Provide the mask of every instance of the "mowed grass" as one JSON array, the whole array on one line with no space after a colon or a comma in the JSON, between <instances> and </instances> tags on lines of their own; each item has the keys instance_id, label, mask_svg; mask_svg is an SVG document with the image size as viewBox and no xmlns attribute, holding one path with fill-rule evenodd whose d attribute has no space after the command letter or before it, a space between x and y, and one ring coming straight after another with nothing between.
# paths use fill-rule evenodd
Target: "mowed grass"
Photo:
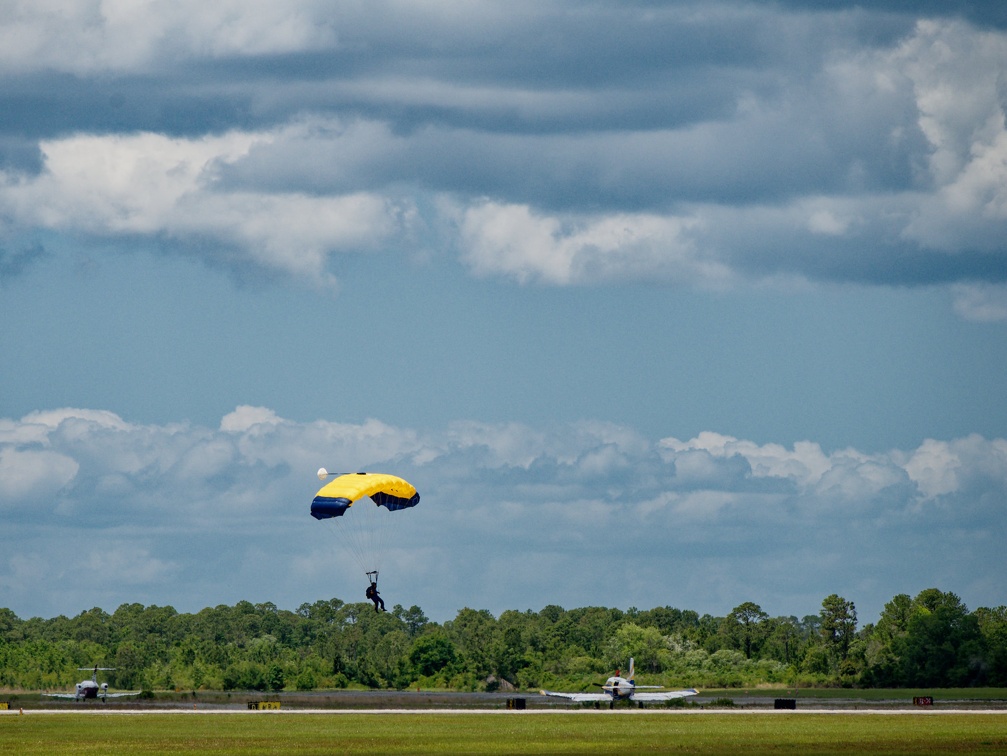
<instances>
[{"instance_id":1,"label":"mowed grass","mask_svg":"<svg viewBox=\"0 0 1007 756\"><path fill-rule=\"evenodd\" d=\"M219 714L43 714L0 714L0 754L169 754L191 752L226 754L300 753L305 754L438 754L442 753L491 754L713 753L779 754L876 753L893 754L954 753L1007 753L1007 714L952 713L856 714L618 713L534 714L518 712L491 714L311 714L258 712Z\"/></svg>"}]
</instances>

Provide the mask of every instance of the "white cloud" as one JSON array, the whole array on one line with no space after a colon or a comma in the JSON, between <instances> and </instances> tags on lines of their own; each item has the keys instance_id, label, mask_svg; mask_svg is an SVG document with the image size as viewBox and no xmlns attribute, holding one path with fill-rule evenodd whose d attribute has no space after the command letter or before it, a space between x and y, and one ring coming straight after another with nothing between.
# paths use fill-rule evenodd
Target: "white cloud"
<instances>
[{"instance_id":1,"label":"white cloud","mask_svg":"<svg viewBox=\"0 0 1007 756\"><path fill-rule=\"evenodd\" d=\"M849 225L847 221L839 219L834 212L828 209L814 210L808 220L808 227L811 232L824 235L839 236L843 234L847 229Z\"/></svg>"},{"instance_id":2,"label":"white cloud","mask_svg":"<svg viewBox=\"0 0 1007 756\"><path fill-rule=\"evenodd\" d=\"M869 507L889 489L904 484L908 477L905 471L883 457L857 460L845 457L822 475L815 488L815 494L825 500L830 500L843 507ZM904 504L912 499L903 499ZM907 486L907 494L911 493Z\"/></svg>"},{"instance_id":3,"label":"white cloud","mask_svg":"<svg viewBox=\"0 0 1007 756\"><path fill-rule=\"evenodd\" d=\"M673 512L677 522L712 524L716 522L730 507L738 501L739 496L727 492L715 490L703 490L695 492L691 492L676 498L673 505Z\"/></svg>"},{"instance_id":4,"label":"white cloud","mask_svg":"<svg viewBox=\"0 0 1007 756\"><path fill-rule=\"evenodd\" d=\"M927 498L934 498L958 494L965 490L978 479L993 481L995 485L1007 484L1007 441L1000 439L989 441L976 434L965 438L948 441L927 440L916 450L902 459L902 465Z\"/></svg>"},{"instance_id":5,"label":"white cloud","mask_svg":"<svg viewBox=\"0 0 1007 756\"><path fill-rule=\"evenodd\" d=\"M711 459L727 459L734 456L742 457L747 461L753 477L769 477L793 480L803 486L814 485L835 463L835 459L844 459L850 452L843 452L830 458L825 455L819 445L808 441L796 443L791 451L778 444L758 445L752 442L712 432L704 432L687 443L671 437L661 440L659 446L667 459L672 460L678 465L683 458L691 459L695 456L689 453L698 450L709 454Z\"/></svg>"},{"instance_id":6,"label":"white cloud","mask_svg":"<svg viewBox=\"0 0 1007 756\"><path fill-rule=\"evenodd\" d=\"M0 444L0 507L9 508L21 501L50 499L64 486L70 483L78 473L79 465L75 460L63 454L42 450L22 450Z\"/></svg>"},{"instance_id":7,"label":"white cloud","mask_svg":"<svg viewBox=\"0 0 1007 756\"><path fill-rule=\"evenodd\" d=\"M78 231L98 235L161 234L203 250L200 240L211 239L215 244L205 253L210 261L227 262L229 257L265 268L325 281L331 280L325 268L328 255L334 251L372 249L398 231L409 209L375 194L358 192L334 196L314 196L297 192L272 193L225 189L217 184L218 167L241 159L255 143L272 139L271 134L232 132L195 139L172 138L150 133L121 136L74 136L41 143L45 169L35 177L0 175L0 206L22 223L60 231Z\"/></svg>"},{"instance_id":8,"label":"white cloud","mask_svg":"<svg viewBox=\"0 0 1007 756\"><path fill-rule=\"evenodd\" d=\"M923 197L916 219L906 228L906 235L929 247L954 251L965 247L1001 251L1004 226L1007 216L1007 104L1002 99L1002 72L1007 61L1007 34L978 31L961 22L939 23L928 21L919 23L915 34L893 54L891 64L905 71L913 82L921 129L930 143L929 172L935 191Z\"/></svg>"},{"instance_id":9,"label":"white cloud","mask_svg":"<svg viewBox=\"0 0 1007 756\"><path fill-rule=\"evenodd\" d=\"M270 426L283 422L272 409L242 405L223 417L220 426L220 431L231 432L244 432L250 430L253 426L264 424Z\"/></svg>"},{"instance_id":10,"label":"white cloud","mask_svg":"<svg viewBox=\"0 0 1007 756\"><path fill-rule=\"evenodd\" d=\"M332 23L331 5L307 0L292 0L281 5L253 0L221 0L211 3L187 0L9 0L0 21L0 67L10 71L44 68L81 74L85 73L149 69L178 58L215 58L233 55L255 55L313 50L335 45L337 35Z\"/></svg>"},{"instance_id":11,"label":"white cloud","mask_svg":"<svg viewBox=\"0 0 1007 756\"><path fill-rule=\"evenodd\" d=\"M857 277L876 267L875 282L896 281L903 268L912 276L914 255L932 249L945 256L946 275L953 280L957 254L983 252L1000 255L1007 222L1007 131L999 77L1007 58L1007 35L952 21L925 21L899 46L868 51L834 50L809 83L794 82L794 90L778 101L757 98L724 120L665 132L597 137L592 155L618 155L622 162L605 168L604 159L576 151L579 137L568 140L565 148L603 175L606 170L648 175L649 167L637 151L675 176L676 163L690 164L697 151L709 158L691 173L716 175L725 170L718 194L730 194L741 186L728 170L727 161L734 160L734 174L741 177L753 170L766 176L767 189L785 188L783 197L743 202L674 202L674 213L547 212L530 205L481 199L458 213L462 258L477 275L500 275L520 281L565 285L621 280L662 280L704 286L770 281L787 272L813 281L827 271L830 278ZM767 166L755 167L769 143L788 160L803 160L808 167L825 156L800 153L800 145L813 146L821 140L840 162L830 172L846 171L846 185L831 193L814 184L789 186ZM918 170L911 183L882 189L880 159L904 161ZM975 296L959 298L959 309L975 317L1000 318L1000 306L981 306ZM890 266L862 261L865 246L875 255L901 258ZM867 136L887 126L889 142L869 145ZM895 118L915 105L917 123L878 119ZM926 140L916 145L908 133L915 124ZM840 133L830 121L841 117L848 130ZM861 150L882 149L874 158ZM834 240L823 250L822 237Z\"/></svg>"},{"instance_id":12,"label":"white cloud","mask_svg":"<svg viewBox=\"0 0 1007 756\"><path fill-rule=\"evenodd\" d=\"M37 411L26 415L16 427L29 429L33 434L41 431L45 433L60 427L65 421L82 421L90 426L122 431L128 430L132 427L115 413L109 411L71 408Z\"/></svg>"},{"instance_id":13,"label":"white cloud","mask_svg":"<svg viewBox=\"0 0 1007 756\"><path fill-rule=\"evenodd\" d=\"M308 516L308 503L320 484L313 475L318 467L391 470L416 483L422 503L399 531L388 566L391 583L436 616L449 615L465 604L501 609L549 604L620 605L622 571L603 570L589 586L575 577L597 566L606 547L631 545L635 561L662 575L694 574L662 599L637 586L633 601L725 612L739 602L777 596L770 564L791 564L786 590L804 595L828 594L824 565L866 563L901 574L902 564L913 564L921 534L953 526L960 539L997 527L1007 495L1007 440L976 437L923 443L918 449L871 455L851 449L826 454L812 441L787 448L706 432L687 442L668 437L655 445L629 429L596 422L541 430L517 424L457 423L441 432L422 433L373 420L360 424L289 422L268 408L240 406L213 429L184 425L142 426L126 423L110 412L64 409L0 423L0 499L18 506L0 537L0 585L20 587L10 594L21 612L70 612L65 602L82 601L84 606L142 600L194 609L223 602L222 584L238 598L257 597L267 586L295 592L299 601L356 589L353 574L332 534ZM80 550L72 539L85 528L93 544L82 552L96 565L105 563L101 591L85 582L43 600L46 576L30 569L38 553L53 561ZM947 579L978 585L993 566L983 545L967 561L945 554L939 541L931 544L930 562L956 566ZM548 563L556 569L541 586L498 580L500 576L472 566L489 555L504 569ZM886 602L900 587L875 581L879 595L853 596L859 605ZM813 549L816 562L799 565L796 553ZM734 604L718 608L704 604L714 595Z\"/></svg>"},{"instance_id":14,"label":"white cloud","mask_svg":"<svg viewBox=\"0 0 1007 756\"><path fill-rule=\"evenodd\" d=\"M621 214L586 217L541 215L525 205L506 205L490 201L483 201L463 209L459 223L462 257L476 275L505 275L522 283L535 282L564 285L602 280L634 279L649 275L657 276L666 281L686 281L703 285L720 285L731 278L728 267L698 253L689 235L696 219L648 214Z\"/></svg>"},{"instance_id":15,"label":"white cloud","mask_svg":"<svg viewBox=\"0 0 1007 756\"><path fill-rule=\"evenodd\" d=\"M178 61L232 57L251 66L239 83L225 66L219 84L179 84L184 98L220 97L244 124L249 107L270 126L185 137L142 131L78 133L42 139L42 172L0 174L0 210L18 227L100 235L143 235L174 242L211 263L262 268L332 284L331 257L336 252L389 249L456 250L473 275L560 286L646 281L706 288L801 281L865 281L875 284L958 283L956 308L965 318L1004 319L999 300L970 280L993 279L1007 225L1007 133L999 74L1007 57L1007 34L944 18L922 21L890 44L865 43L851 14L812 15L725 6L697 15L676 6L651 19L671 38L697 27L717 43L685 72L672 61L655 59L647 87L625 69L637 56L616 38L605 51L616 65L597 84L577 74L595 24L636 23L595 8L576 24L557 6L512 11L492 2L461 8L382 3L370 14L359 8L300 1L281 11L261 3L152 3L96 4L17 4L0 28L14 51L7 62L81 72L164 67L171 81ZM538 12L570 27L573 50L557 52L532 34L530 54L568 66L546 80L523 77L506 55L475 75L463 63L505 35L525 33ZM256 55L338 50L360 66L335 67L321 79L257 74ZM760 29L784 29L764 60L724 61L741 27L752 29L745 42L760 51ZM412 23L431 30L433 41L410 53L426 63L414 76L397 73Z\"/></svg>"}]
</instances>

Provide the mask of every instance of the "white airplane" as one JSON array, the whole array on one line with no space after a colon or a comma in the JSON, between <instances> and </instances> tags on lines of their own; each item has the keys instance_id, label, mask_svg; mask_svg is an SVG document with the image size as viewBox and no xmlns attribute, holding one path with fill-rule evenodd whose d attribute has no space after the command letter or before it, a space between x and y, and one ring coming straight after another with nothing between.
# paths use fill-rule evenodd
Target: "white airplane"
<instances>
[{"instance_id":1,"label":"white airplane","mask_svg":"<svg viewBox=\"0 0 1007 756\"><path fill-rule=\"evenodd\" d=\"M139 692L108 693L108 683L97 683L97 673L100 670L108 672L116 668L102 668L95 665L91 679L82 681L76 684L74 693L44 693L45 696L57 698L74 699L75 701L101 698L102 702L109 698L126 697L139 695ZM91 668L78 668L79 671L86 671Z\"/></svg>"},{"instance_id":2,"label":"white airplane","mask_svg":"<svg viewBox=\"0 0 1007 756\"><path fill-rule=\"evenodd\" d=\"M643 703L664 701L698 695L698 690L692 689L671 691L663 690L663 686L639 686L635 684L634 661L631 657L630 662L629 674L627 678L621 677L619 670L603 684L595 683L605 692L601 693L565 693L541 690L541 695L560 697L579 702L609 702L611 709L617 701L626 701ZM662 692L637 692L643 689L659 690Z\"/></svg>"}]
</instances>

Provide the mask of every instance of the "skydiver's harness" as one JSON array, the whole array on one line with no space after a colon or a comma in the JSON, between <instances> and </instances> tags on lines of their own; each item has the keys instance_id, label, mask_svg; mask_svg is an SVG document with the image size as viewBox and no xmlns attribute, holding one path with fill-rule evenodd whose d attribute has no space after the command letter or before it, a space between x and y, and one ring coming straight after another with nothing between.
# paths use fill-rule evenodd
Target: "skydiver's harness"
<instances>
[{"instance_id":1,"label":"skydiver's harness","mask_svg":"<svg viewBox=\"0 0 1007 756\"><path fill-rule=\"evenodd\" d=\"M374 603L375 611L385 611L384 606L384 602L380 597L377 590L377 580L378 572L376 571L366 573L370 582L368 587L365 593L366 597Z\"/></svg>"}]
</instances>

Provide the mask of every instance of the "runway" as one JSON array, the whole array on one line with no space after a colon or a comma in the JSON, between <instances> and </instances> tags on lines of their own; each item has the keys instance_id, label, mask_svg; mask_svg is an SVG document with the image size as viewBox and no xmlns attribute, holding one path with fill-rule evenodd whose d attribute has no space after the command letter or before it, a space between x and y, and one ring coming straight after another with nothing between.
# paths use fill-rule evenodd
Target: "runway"
<instances>
[{"instance_id":1,"label":"runway","mask_svg":"<svg viewBox=\"0 0 1007 756\"><path fill-rule=\"evenodd\" d=\"M911 694L895 694L883 700L867 700L855 698L816 697L813 691L800 690L786 698L794 702L795 709L775 709L779 691L762 696L755 691L740 691L730 699L712 694L698 696L681 705L648 704L643 708L620 702L613 710L602 704L599 708L530 693L523 695L517 692L377 691L338 690L268 693L253 691L223 692L157 693L154 698L74 701L56 701L33 694L9 694L9 711L0 710L0 715L57 714L68 713L122 715L162 713L169 714L242 714L246 715L333 714L401 715L406 714L486 714L533 716L550 713L578 716L661 716L719 714L733 715L754 713L781 716L815 713L836 714L868 714L1007 713L1007 699L984 701L973 699L935 698L932 706L915 706ZM248 708L258 702L281 707L277 709L256 710Z\"/></svg>"}]
</instances>

